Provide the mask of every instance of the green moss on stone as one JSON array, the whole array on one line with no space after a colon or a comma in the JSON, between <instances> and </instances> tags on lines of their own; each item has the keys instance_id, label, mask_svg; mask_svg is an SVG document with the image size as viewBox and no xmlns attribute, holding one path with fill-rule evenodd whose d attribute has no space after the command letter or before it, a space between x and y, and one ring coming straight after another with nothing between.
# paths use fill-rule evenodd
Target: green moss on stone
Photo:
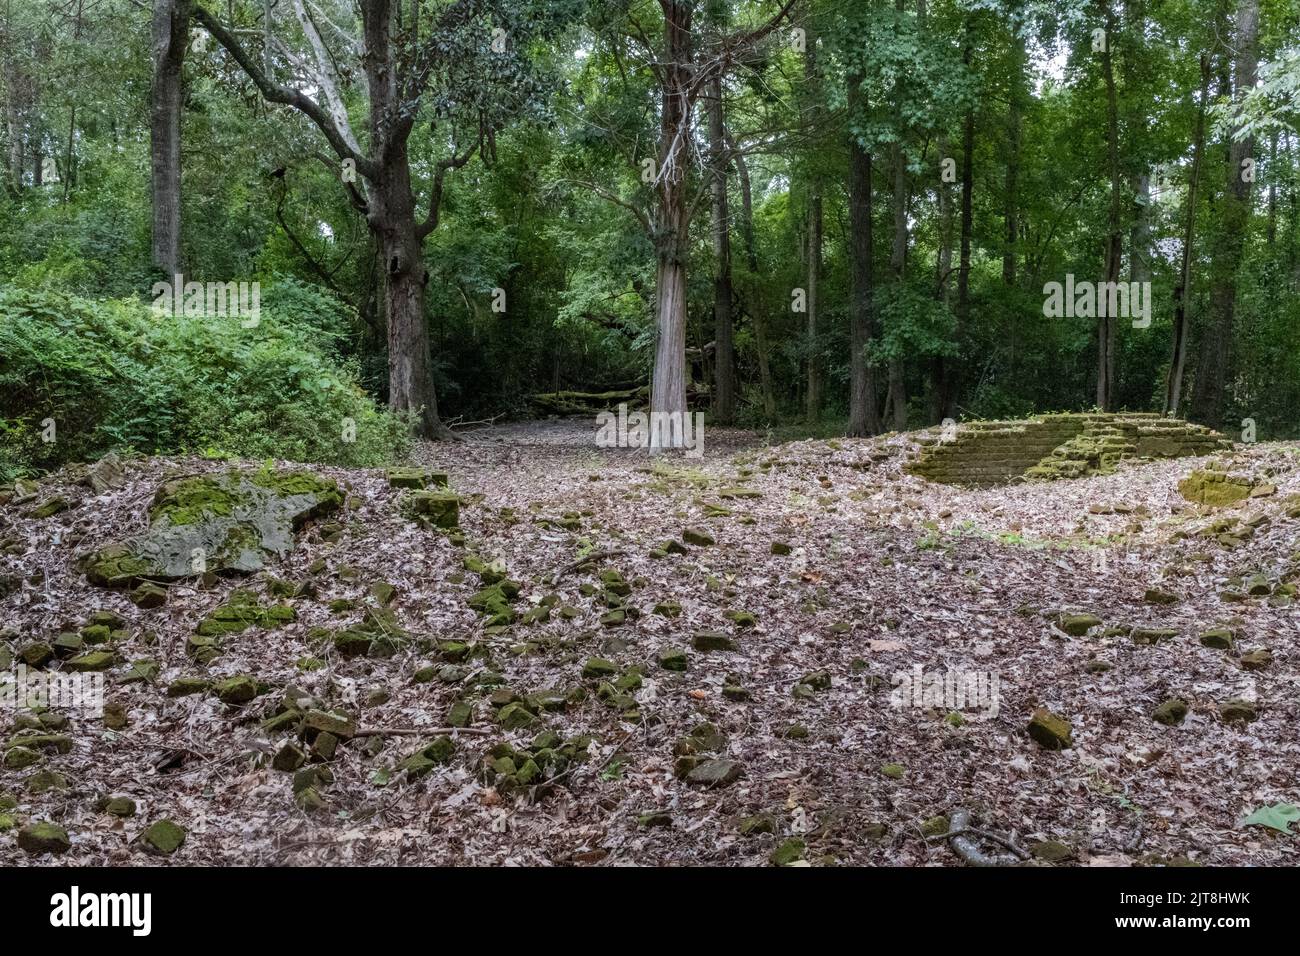
<instances>
[{"instance_id":1,"label":"green moss on stone","mask_svg":"<svg viewBox=\"0 0 1300 956\"><path fill-rule=\"evenodd\" d=\"M207 476L201 476L183 479L165 484L156 497L149 513L151 521L165 519L173 526L183 526L195 524L213 516L229 517L242 501L241 497L230 489L227 482Z\"/></svg>"},{"instance_id":2,"label":"green moss on stone","mask_svg":"<svg viewBox=\"0 0 1300 956\"><path fill-rule=\"evenodd\" d=\"M142 847L145 851L154 855L171 856L184 844L187 835L185 829L167 819L162 819L151 825L140 837Z\"/></svg>"}]
</instances>

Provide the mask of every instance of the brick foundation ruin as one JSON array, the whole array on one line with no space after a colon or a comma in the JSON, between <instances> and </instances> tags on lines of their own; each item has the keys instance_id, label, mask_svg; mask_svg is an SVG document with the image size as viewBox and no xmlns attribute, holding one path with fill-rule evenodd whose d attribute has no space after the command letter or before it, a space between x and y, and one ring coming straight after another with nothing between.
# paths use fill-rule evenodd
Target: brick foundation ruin
<instances>
[{"instance_id":1,"label":"brick foundation ruin","mask_svg":"<svg viewBox=\"0 0 1300 956\"><path fill-rule=\"evenodd\" d=\"M1230 441L1206 427L1152 413L1069 413L1043 415L1021 420L977 421L930 429L919 437L920 451L906 466L907 472L939 483L974 486L996 486L1020 481L1051 480L1109 473L1124 458L1169 458L1207 455L1232 446Z\"/></svg>"}]
</instances>

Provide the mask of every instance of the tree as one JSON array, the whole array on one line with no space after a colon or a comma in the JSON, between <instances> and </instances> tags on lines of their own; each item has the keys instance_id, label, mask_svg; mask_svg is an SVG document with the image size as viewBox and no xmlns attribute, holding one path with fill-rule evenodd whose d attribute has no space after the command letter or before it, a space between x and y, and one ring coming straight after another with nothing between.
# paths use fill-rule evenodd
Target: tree
<instances>
[{"instance_id":1,"label":"tree","mask_svg":"<svg viewBox=\"0 0 1300 956\"><path fill-rule=\"evenodd\" d=\"M1197 206L1204 148L1206 110L1210 77L1209 57L1202 53L1200 60L1201 84L1196 116L1192 155L1185 206L1185 222L1179 272L1174 291L1175 309L1172 334L1172 355L1166 385L1166 394L1163 411L1168 415L1176 416L1181 402L1189 328L1187 302L1191 289Z\"/></svg>"},{"instance_id":2,"label":"tree","mask_svg":"<svg viewBox=\"0 0 1300 956\"><path fill-rule=\"evenodd\" d=\"M192 0L154 0L152 23L153 78L150 115L151 161L152 248L153 264L169 277L181 271L181 165L182 112L183 98L183 69L189 38Z\"/></svg>"},{"instance_id":3,"label":"tree","mask_svg":"<svg viewBox=\"0 0 1300 956\"><path fill-rule=\"evenodd\" d=\"M735 373L732 310L733 297L730 234L730 219L727 189L729 158L725 132L722 77L714 76L710 84L707 108L709 117L710 174L712 181L712 220L714 264L715 378L712 407L713 417L718 424L728 425L733 423L735 414Z\"/></svg>"},{"instance_id":4,"label":"tree","mask_svg":"<svg viewBox=\"0 0 1300 956\"><path fill-rule=\"evenodd\" d=\"M814 423L819 419L821 411L821 358L819 354L819 332L818 325L821 300L820 291L823 267L823 202L820 172L814 168L808 178L806 221L806 298L807 374L805 404L805 415L808 423ZM822 115L821 100L821 80L817 57L817 36L809 34L806 39L806 49L804 59L805 93L808 103L807 108L811 126L815 131L820 125Z\"/></svg>"},{"instance_id":5,"label":"tree","mask_svg":"<svg viewBox=\"0 0 1300 956\"><path fill-rule=\"evenodd\" d=\"M850 303L850 359L849 436L862 437L881 432L873 365L868 362L868 350L874 335L872 310L874 289L872 237L872 158L857 137L849 136L849 186L851 298ZM864 79L858 72L847 77L849 115L864 115L867 109L863 92Z\"/></svg>"},{"instance_id":6,"label":"tree","mask_svg":"<svg viewBox=\"0 0 1300 956\"><path fill-rule=\"evenodd\" d=\"M382 253L387 324L389 406L414 418L417 433L427 438L449 438L452 433L439 419L424 306L429 273L423 259L423 242L438 227L446 177L478 155L490 160L496 136L509 120L540 103L541 83L524 53L532 39L551 35L571 10L563 3L538 4L522 0L461 0L429 10L418 0L372 0L362 5L359 39L343 28L344 10L339 7L323 18L329 31L323 34L304 0L293 0L292 7L302 47L290 56L277 56L284 43L268 4L263 15L263 44L261 64L238 38L238 32L198 5L194 17L227 51L268 102L292 107L315 124L338 159L341 176L355 207L363 216ZM363 126L366 143L353 131L346 79L359 67L364 76L368 105ZM413 154L411 136L420 121L428 122L431 140L443 154L429 165ZM292 78L282 83L275 74L285 60ZM415 193L423 177L427 199L418 205ZM326 35L341 39L331 47Z\"/></svg>"},{"instance_id":7,"label":"tree","mask_svg":"<svg viewBox=\"0 0 1300 956\"><path fill-rule=\"evenodd\" d=\"M1122 215L1122 185L1120 159L1118 104L1113 52L1113 46L1118 38L1112 0L1099 0L1104 26L1104 39L1102 45L1102 68L1106 92L1107 166L1110 183L1110 196L1104 252L1104 275L1106 283L1118 283L1121 274L1123 250ZM1114 409L1115 399L1116 353L1118 342L1118 319L1099 303L1097 333L1098 346L1096 404L1099 409L1107 411Z\"/></svg>"},{"instance_id":8,"label":"tree","mask_svg":"<svg viewBox=\"0 0 1300 956\"><path fill-rule=\"evenodd\" d=\"M647 28L629 11L605 36L615 47L625 41L636 45L654 80L659 118L655 157L650 185L653 197L649 214L605 188L585 183L603 197L633 212L651 239L655 252L655 348L651 389L651 412L683 417L687 412L685 347L690 225L697 206L712 190L714 176L706 176L702 184L695 183L695 108L717 79L723 78L738 60L749 53L787 19L798 0L785 0L773 15L752 29L698 28L695 19L700 0L658 0L662 17L661 40L656 44ZM656 428L651 435L651 450L680 446L682 435L677 429L665 434Z\"/></svg>"},{"instance_id":9,"label":"tree","mask_svg":"<svg viewBox=\"0 0 1300 956\"><path fill-rule=\"evenodd\" d=\"M1237 275L1241 264L1251 210L1250 201L1253 180L1253 134L1237 134L1232 140L1228 153L1226 189L1223 194L1220 230L1212 260L1209 317L1202 342L1191 411L1193 419L1218 428L1222 423L1237 294ZM1256 84L1259 0L1239 0L1236 11L1233 44L1235 55L1232 83L1235 97L1242 97Z\"/></svg>"}]
</instances>

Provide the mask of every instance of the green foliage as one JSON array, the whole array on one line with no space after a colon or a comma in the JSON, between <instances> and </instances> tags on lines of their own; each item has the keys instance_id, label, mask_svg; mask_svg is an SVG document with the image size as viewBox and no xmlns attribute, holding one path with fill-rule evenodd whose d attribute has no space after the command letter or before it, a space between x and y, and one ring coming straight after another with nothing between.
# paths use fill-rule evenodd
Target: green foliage
<instances>
[{"instance_id":1,"label":"green foliage","mask_svg":"<svg viewBox=\"0 0 1300 956\"><path fill-rule=\"evenodd\" d=\"M0 468L5 477L52 468L66 461L90 459L114 447L150 452L195 452L375 466L403 455L407 431L401 421L379 407L358 387L354 373L315 344L320 330L264 308L256 328L244 329L237 319L172 317L134 300L91 300L65 294L11 289L0 293L0 428L5 438ZM355 423L355 441L345 440L347 421ZM54 441L43 440L52 420Z\"/></svg>"},{"instance_id":2,"label":"green foliage","mask_svg":"<svg viewBox=\"0 0 1300 956\"><path fill-rule=\"evenodd\" d=\"M872 343L879 410L892 369L901 372L910 426L934 422L945 374L958 381L961 417L1015 417L1050 408L1083 409L1096 400L1096 321L1042 316L1044 282L1101 279L1110 199L1107 86L1093 39L1106 7L1092 0L825 0L802 0L794 18L732 62L722 84L726 128L739 153L727 172L739 422L760 428L802 418L809 359L821 364L824 417L800 433L840 430L848 397L851 239L847 144L854 140L871 152L873 246ZM182 257L190 280L262 279L264 320L255 336L185 320L143 321L129 301L150 288L149 36L136 3L70 4L12 0L4 17L0 98L18 91L26 180L0 192L0 285L39 294L7 301L0 471L39 468L115 446L371 461L387 456L386 415L359 427L355 447L335 442L337 408L387 394L384 268L363 214L355 209L316 128L291 109L263 104L217 44L190 51L185 67ZM488 129L479 154L446 174L438 227L424 242L426 312L440 412L449 421L529 414L532 392L622 389L646 383L655 344L655 188L642 179L641 162L659 155L661 10L633 0L488 0L443 23L441 4L422 5L419 32L406 25L400 37L440 51L428 94L412 105L411 188L423 217L438 163ZM1262 440L1300 436L1300 183L1294 134L1300 74L1294 1L1260 0L1259 84L1234 99L1223 88L1233 71L1234 7L1179 0L1151 5L1136 19L1116 0L1114 54L1124 279L1132 272L1140 217L1154 305L1149 329L1119 323L1116 403L1132 410L1161 408L1172 347L1173 298L1188 213L1195 213L1184 404L1196 392L1217 282L1235 281L1224 430L1251 417ZM706 394L714 367L713 242L706 171L707 101L694 103L693 221L686 239L688 372L692 394ZM1227 139L1251 134L1258 166L1242 251L1223 252ZM781 5L775 0L700 0L692 26L696 50L721 49L726 36L758 26ZM809 197L819 187L824 224L816 336L791 308L791 289L808 287ZM339 54L341 94L363 147L369 144L364 73L331 29L324 32ZM968 307L957 305L966 116L974 128ZM1211 70L1207 137L1194 211L1188 207L1202 52ZM260 57L264 3L232 0L217 8ZM306 40L283 3L274 15L277 44L303 55ZM343 32L357 32L357 4L327 0L313 6ZM817 52L814 76L786 28L804 27ZM32 150L56 167L59 180L34 183ZM760 342L772 385L775 415L759 389ZM742 161L751 191L752 233L741 202ZM901 257L893 247L898 208L908 223ZM58 442L41 442L44 418L56 418ZM8 123L0 128L0 156L8 157ZM497 26L510 38L504 50L492 47ZM505 292L506 311L491 308L496 289ZM896 203L898 161L906 195Z\"/></svg>"}]
</instances>

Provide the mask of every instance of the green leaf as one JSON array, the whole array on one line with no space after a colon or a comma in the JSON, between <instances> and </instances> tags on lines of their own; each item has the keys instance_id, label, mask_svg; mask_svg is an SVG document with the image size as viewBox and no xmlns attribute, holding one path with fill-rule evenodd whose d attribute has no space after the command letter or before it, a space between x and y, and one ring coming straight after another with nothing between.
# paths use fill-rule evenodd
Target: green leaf
<instances>
[{"instance_id":1,"label":"green leaf","mask_svg":"<svg viewBox=\"0 0 1300 956\"><path fill-rule=\"evenodd\" d=\"M1300 808L1288 803L1278 803L1271 806L1259 808L1242 821L1242 826L1253 825L1263 826L1291 835L1290 824L1300 820Z\"/></svg>"}]
</instances>

